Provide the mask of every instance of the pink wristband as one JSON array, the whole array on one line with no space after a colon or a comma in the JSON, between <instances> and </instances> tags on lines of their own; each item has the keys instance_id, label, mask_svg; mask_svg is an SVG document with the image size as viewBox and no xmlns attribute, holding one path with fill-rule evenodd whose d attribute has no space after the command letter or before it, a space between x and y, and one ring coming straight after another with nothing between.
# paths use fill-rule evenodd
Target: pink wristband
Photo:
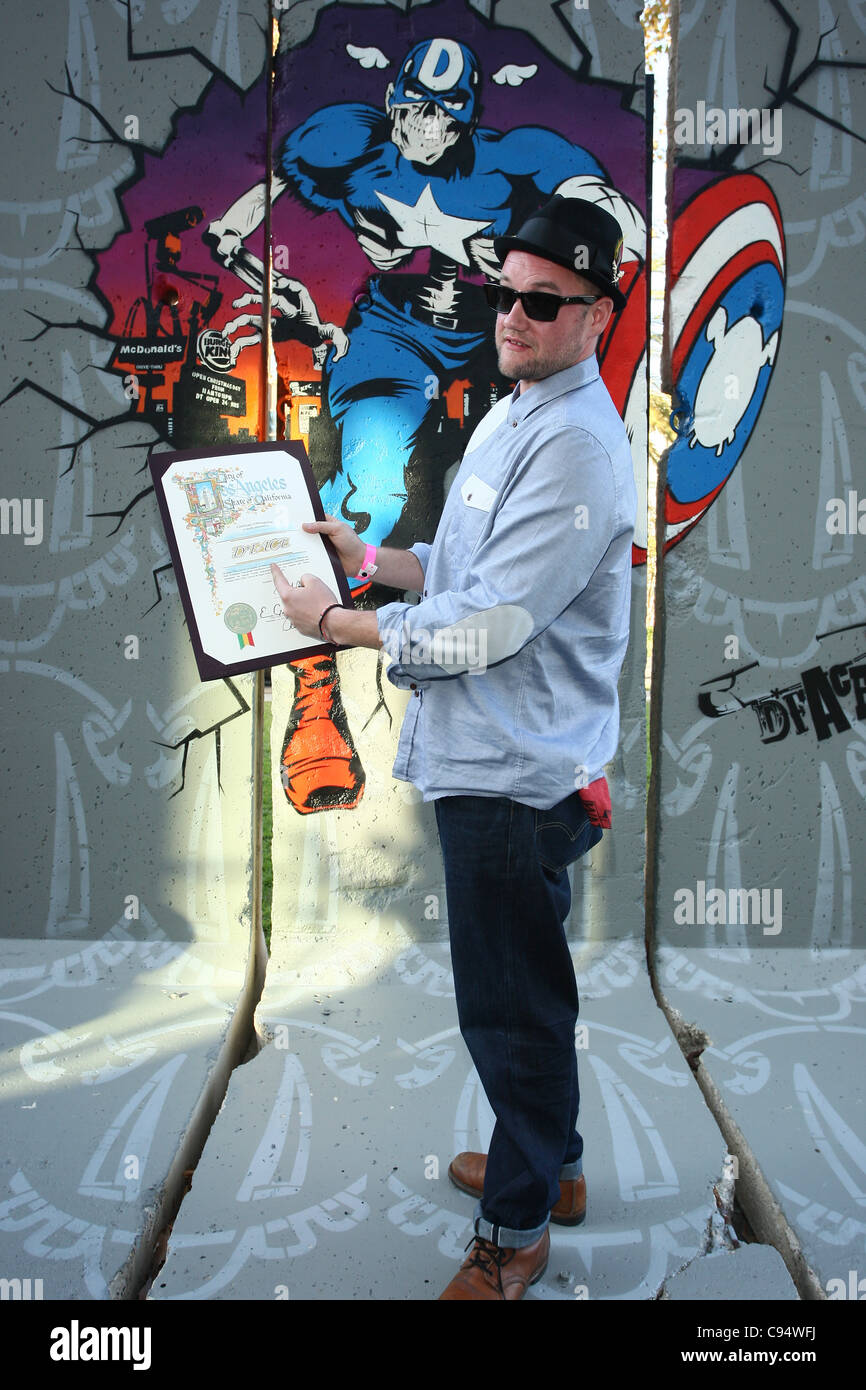
<instances>
[{"instance_id":1,"label":"pink wristband","mask_svg":"<svg viewBox=\"0 0 866 1390\"><path fill-rule=\"evenodd\" d=\"M361 566L358 572L354 577L358 579L366 579L372 577L378 568L375 562L376 553L376 548L368 543L366 546L364 558Z\"/></svg>"}]
</instances>

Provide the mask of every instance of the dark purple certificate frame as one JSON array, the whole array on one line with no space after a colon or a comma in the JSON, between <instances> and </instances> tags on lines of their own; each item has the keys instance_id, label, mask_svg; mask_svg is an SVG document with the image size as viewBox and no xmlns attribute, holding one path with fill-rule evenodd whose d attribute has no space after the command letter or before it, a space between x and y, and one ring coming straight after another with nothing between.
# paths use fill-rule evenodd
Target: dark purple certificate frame
<instances>
[{"instance_id":1,"label":"dark purple certificate frame","mask_svg":"<svg viewBox=\"0 0 866 1390\"><path fill-rule=\"evenodd\" d=\"M243 656L238 662L221 663L203 650L197 620L183 569L165 494L163 478L169 467L177 461L204 463L222 457L238 457L246 453L271 452L288 455L298 464L309 494L315 519L322 521L326 519L305 447L299 440L237 444L197 450L150 452L148 460L175 576L177 580L200 678L207 681L283 664L301 658L330 653L344 649L328 642L293 650L256 657ZM343 605L354 609L354 603L344 572L329 537L321 535L333 572L334 586Z\"/></svg>"}]
</instances>

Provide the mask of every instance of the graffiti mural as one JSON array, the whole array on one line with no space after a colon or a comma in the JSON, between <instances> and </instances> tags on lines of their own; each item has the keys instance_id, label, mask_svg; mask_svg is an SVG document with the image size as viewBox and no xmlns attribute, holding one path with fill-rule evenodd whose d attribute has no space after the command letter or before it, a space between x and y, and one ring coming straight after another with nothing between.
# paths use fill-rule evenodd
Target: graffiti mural
<instances>
[{"instance_id":1,"label":"graffiti mural","mask_svg":"<svg viewBox=\"0 0 866 1390\"><path fill-rule=\"evenodd\" d=\"M269 304L277 374L277 433L307 446L326 513L345 518L371 543L404 545L433 536L452 468L475 424L510 385L498 374L483 283L499 275L492 244L554 192L601 202L619 219L624 235L621 287L628 301L599 344L600 369L632 438L639 507L633 563L646 559L646 222L644 117L638 108L639 72L631 83L597 77L587 50L576 74L556 49L525 33L488 24L461 0L441 0L409 25L386 8L325 7L312 34L284 44L276 65L271 173L264 176L260 130L265 81L244 98L222 79L214 81L195 111L178 115L173 139L159 158L140 154L122 201L128 228L99 257L94 285L110 307L111 371L118 375L133 413L175 446L264 437L265 304ZM687 200L679 212L672 275L672 364L680 441L667 462L666 544L673 545L695 525L732 476L760 414L778 352L784 295L785 251L780 209L768 184L755 172L692 170ZM357 807L367 783L360 749L344 708L335 655L322 655L293 662L294 696L282 743L281 777L287 803L300 813ZM386 598L374 581L350 580L356 603L375 606ZM328 70L328 102L316 74Z\"/></svg>"},{"instance_id":2,"label":"graffiti mural","mask_svg":"<svg viewBox=\"0 0 866 1390\"><path fill-rule=\"evenodd\" d=\"M208 224L235 179L244 177L250 166L264 164L261 136L266 103L266 83L263 79L244 99L223 80L212 83L199 111L178 116L173 139L160 157L138 156L136 172L121 198L127 227L97 259L95 286L111 310L105 334L114 341L109 368L121 378L132 414L142 417L176 448L265 437L262 352L241 354L240 342L232 349L230 339L244 313L242 286L215 261L208 239ZM245 265L258 268L259 291L263 283L264 236L261 231L246 250Z\"/></svg>"},{"instance_id":3,"label":"graffiti mural","mask_svg":"<svg viewBox=\"0 0 866 1390\"><path fill-rule=\"evenodd\" d=\"M322 14L313 38L282 54L277 80L271 226L275 273L273 328L278 363L280 431L307 443L326 512L349 520L370 544L405 544L432 535L443 501L447 474L476 423L508 386L498 373L482 285L499 274L491 239L511 229L554 191L603 202L619 217L625 233L624 288L635 295L635 310L616 325L614 389L623 412L633 391L638 464L645 472L645 407L639 365L643 349L645 242L642 119L629 110L625 85L590 78L579 86L530 36L495 30L458 3L427 7L422 38L394 14L334 7ZM358 805L365 775L343 711L334 657L294 662L295 696L283 747L282 780L288 800L298 813ZM245 188L210 226L218 257L243 281L251 284L249 244L260 232L268 200L262 183ZM263 315L252 306L227 332L226 354L237 361L261 340ZM358 603L382 601L373 583L351 580ZM328 104L321 104L321 84L310 76L328 69Z\"/></svg>"}]
</instances>

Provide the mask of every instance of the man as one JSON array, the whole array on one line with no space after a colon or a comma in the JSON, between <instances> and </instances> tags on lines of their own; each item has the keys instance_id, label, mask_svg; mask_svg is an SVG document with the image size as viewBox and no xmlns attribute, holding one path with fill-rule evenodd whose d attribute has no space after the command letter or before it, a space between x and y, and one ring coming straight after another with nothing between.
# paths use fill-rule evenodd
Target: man
<instances>
[{"instance_id":1,"label":"man","mask_svg":"<svg viewBox=\"0 0 866 1390\"><path fill-rule=\"evenodd\" d=\"M512 236L495 239L502 279L489 290L500 370L519 385L490 411L471 437L433 541L404 552L372 548L336 519L310 525L332 538L347 574L375 572L379 583L422 592L420 604L393 603L368 613L345 610L322 582L307 576L296 590L273 568L286 613L302 632L342 644L382 647L393 659L388 678L411 691L393 774L416 784L435 808L445 871L451 949L460 1026L496 1119L488 1155L459 1154L448 1171L458 1188L479 1195L472 1251L442 1299L518 1299L547 1268L550 1218L577 1225L585 1209L574 1031L579 1003L564 927L571 901L566 867L601 838L600 824L608 825L603 767L615 754L619 726L617 682L628 638L631 543L637 504L628 436L599 376L594 349L612 314L626 302L617 286L623 237L609 213L585 201L554 196Z\"/></svg>"}]
</instances>

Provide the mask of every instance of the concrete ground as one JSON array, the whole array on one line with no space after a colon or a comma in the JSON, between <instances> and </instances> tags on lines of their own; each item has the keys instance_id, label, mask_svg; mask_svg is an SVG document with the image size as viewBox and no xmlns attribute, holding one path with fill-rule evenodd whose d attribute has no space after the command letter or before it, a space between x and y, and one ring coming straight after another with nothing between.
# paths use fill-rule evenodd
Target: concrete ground
<instances>
[{"instance_id":1,"label":"concrete ground","mask_svg":"<svg viewBox=\"0 0 866 1390\"><path fill-rule=\"evenodd\" d=\"M6 1051L0 1079L5 1180L0 1207L0 1270L8 1298L38 1287L44 1299L133 1298L148 1285L153 1246L192 1167L192 1182L170 1231L165 1262L148 1291L151 1300L432 1300L456 1271L471 1235L473 1201L450 1185L446 1171L453 1152L486 1148L493 1120L457 1028L447 945L441 941L344 944L310 935L283 938L274 949L255 1019L261 1050L243 1062L251 987L243 948L142 941L119 928L100 943L6 941L0 982ZM690 1300L850 1298L862 1277L866 1239L866 1156L861 1088L865 966L857 952L804 961L804 952L768 951L745 962L734 951L660 949L659 982L694 1067L690 1066L651 990L642 940L626 938L574 947L582 1007L577 1035L588 1195L587 1221L578 1228L553 1227L551 1263L529 1298L551 1300ZM749 1233L734 1206L734 1178L754 1229Z\"/></svg>"},{"instance_id":2,"label":"concrete ground","mask_svg":"<svg viewBox=\"0 0 866 1390\"><path fill-rule=\"evenodd\" d=\"M256 1022L267 1042L255 1058L236 1071L170 1238L168 1258L149 1295L153 1299L434 1300L458 1267L472 1232L473 1201L450 1185L446 1168L454 1151L486 1148L493 1120L457 1028L447 947L440 943L330 955L324 942L285 941L271 963ZM549 1300L692 1298L797 1298L797 1292L779 1254L767 1246L740 1246L720 1212L716 1192L724 1190L726 1145L649 987L642 942L624 940L574 950L582 1003L578 1042L588 1200L587 1221L580 1228L553 1227L549 1269L528 1297Z\"/></svg>"}]
</instances>

